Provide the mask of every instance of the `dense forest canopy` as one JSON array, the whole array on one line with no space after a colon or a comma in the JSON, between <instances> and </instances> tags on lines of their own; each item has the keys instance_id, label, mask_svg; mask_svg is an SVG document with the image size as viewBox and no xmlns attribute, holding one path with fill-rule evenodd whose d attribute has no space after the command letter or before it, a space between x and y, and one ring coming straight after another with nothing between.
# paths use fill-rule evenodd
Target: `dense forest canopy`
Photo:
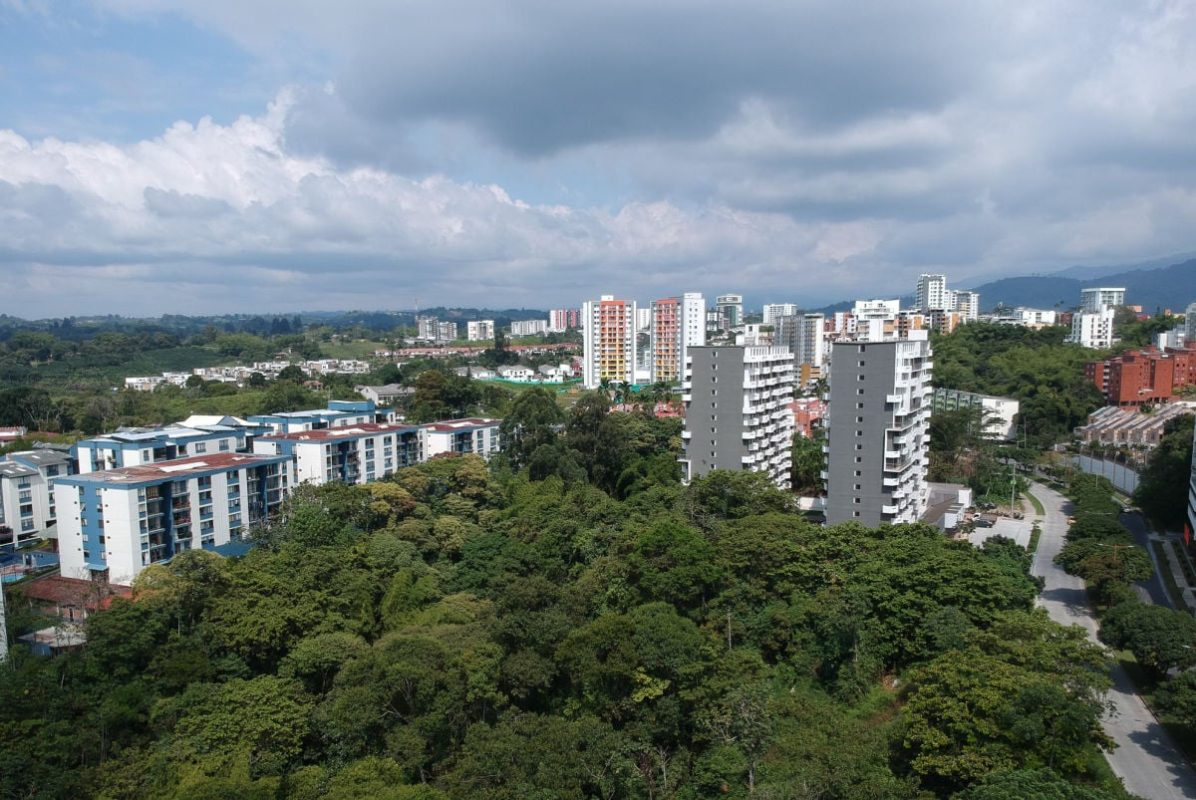
<instances>
[{"instance_id":1,"label":"dense forest canopy","mask_svg":"<svg viewBox=\"0 0 1196 800\"><path fill-rule=\"evenodd\" d=\"M977 550L920 524L871 530L850 524L827 528L810 524L793 511L792 497L756 474L716 472L684 488L659 457L674 458L676 432L642 414L609 414L599 396L563 412L530 393L513 409L507 429L518 445L491 468L475 457L438 459L366 487L304 487L290 500L284 520L258 533L259 547L237 560L194 551L139 576L134 597L90 618L85 651L44 661L18 653L0 688L0 797L250 798L862 798L1005 797L1018 786L1059 786L1089 800L1125 796L1101 780L1100 696L1107 684L1105 656L1076 629L1060 628L1031 606L1037 589L1025 550L1004 539ZM34 624L14 591L14 626Z\"/></svg>"}]
</instances>

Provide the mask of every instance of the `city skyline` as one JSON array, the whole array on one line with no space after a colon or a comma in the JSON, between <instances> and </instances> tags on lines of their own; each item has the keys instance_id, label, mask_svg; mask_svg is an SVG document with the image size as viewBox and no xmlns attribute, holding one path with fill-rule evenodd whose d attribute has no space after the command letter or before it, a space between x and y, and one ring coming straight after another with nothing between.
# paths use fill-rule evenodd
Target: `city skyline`
<instances>
[{"instance_id":1,"label":"city skyline","mask_svg":"<svg viewBox=\"0 0 1196 800\"><path fill-rule=\"evenodd\" d=\"M121 313L414 307L433 298L446 305L560 306L609 289L649 300L683 287L712 296L731 287L751 300L794 299L811 308L846 299L864 282L881 294L904 293L921 272L947 272L959 287L1005 275L1041 274L1077 264L1120 263L1193 250L1196 174L1185 76L1196 70L1196 15L1178 3L1123 10L1071 4L955 7L923 2L892 7L628 4L610 8L410 4L390 6L110 0L49 5L9 0L0 14L0 214L8 230L0 268L8 289L0 312L42 317L103 311Z\"/></svg>"}]
</instances>

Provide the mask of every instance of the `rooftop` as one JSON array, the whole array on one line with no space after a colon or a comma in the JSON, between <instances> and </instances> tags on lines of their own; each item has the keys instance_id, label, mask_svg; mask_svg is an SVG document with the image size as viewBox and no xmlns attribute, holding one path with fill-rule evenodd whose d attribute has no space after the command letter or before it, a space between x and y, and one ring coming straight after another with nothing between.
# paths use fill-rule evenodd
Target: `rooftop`
<instances>
[{"instance_id":1,"label":"rooftop","mask_svg":"<svg viewBox=\"0 0 1196 800\"><path fill-rule=\"evenodd\" d=\"M355 425L298 432L286 434L277 434L260 437L260 441L332 441L370 436L382 433L390 433L416 430L416 426L387 423L363 423Z\"/></svg>"},{"instance_id":2,"label":"rooftop","mask_svg":"<svg viewBox=\"0 0 1196 800\"><path fill-rule=\"evenodd\" d=\"M257 454L237 453L218 453L209 455L184 458L71 476L58 481L71 484L92 483L127 485L151 483L212 473L224 472L233 469L286 461L286 457Z\"/></svg>"},{"instance_id":3,"label":"rooftop","mask_svg":"<svg viewBox=\"0 0 1196 800\"><path fill-rule=\"evenodd\" d=\"M445 420L424 424L418 427L439 432L452 432L480 428L493 427L501 424L501 419L487 418L463 418L452 420Z\"/></svg>"}]
</instances>

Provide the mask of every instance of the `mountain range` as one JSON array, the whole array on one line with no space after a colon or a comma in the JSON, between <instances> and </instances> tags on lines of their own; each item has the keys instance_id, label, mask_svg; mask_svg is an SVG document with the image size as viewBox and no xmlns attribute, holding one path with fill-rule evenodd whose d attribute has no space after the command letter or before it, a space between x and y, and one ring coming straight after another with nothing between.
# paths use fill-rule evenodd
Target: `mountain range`
<instances>
[{"instance_id":1,"label":"mountain range","mask_svg":"<svg viewBox=\"0 0 1196 800\"><path fill-rule=\"evenodd\" d=\"M983 309L991 309L998 305L1069 309L1079 305L1081 289L1096 286L1126 287L1126 303L1141 306L1144 312L1153 313L1166 308L1181 314L1189 303L1196 302L1196 258L1190 258L1179 263L1153 267L1140 265L1109 272L1104 268L1075 267L1053 275L1005 278L974 287L981 295Z\"/></svg>"}]
</instances>

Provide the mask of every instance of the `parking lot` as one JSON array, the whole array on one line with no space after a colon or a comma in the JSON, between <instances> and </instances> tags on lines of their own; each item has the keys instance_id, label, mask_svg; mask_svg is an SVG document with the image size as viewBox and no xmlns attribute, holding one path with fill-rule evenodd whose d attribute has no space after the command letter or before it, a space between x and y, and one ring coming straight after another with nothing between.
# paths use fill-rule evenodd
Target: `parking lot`
<instances>
[{"instance_id":1,"label":"parking lot","mask_svg":"<svg viewBox=\"0 0 1196 800\"><path fill-rule=\"evenodd\" d=\"M1037 515L1031 514L1020 520L1003 517L998 517L991 528L977 527L968 535L968 539L974 546L979 547L989 538L996 536L1002 536L1012 539L1023 547L1028 547L1033 524L1036 519L1040 519Z\"/></svg>"}]
</instances>

